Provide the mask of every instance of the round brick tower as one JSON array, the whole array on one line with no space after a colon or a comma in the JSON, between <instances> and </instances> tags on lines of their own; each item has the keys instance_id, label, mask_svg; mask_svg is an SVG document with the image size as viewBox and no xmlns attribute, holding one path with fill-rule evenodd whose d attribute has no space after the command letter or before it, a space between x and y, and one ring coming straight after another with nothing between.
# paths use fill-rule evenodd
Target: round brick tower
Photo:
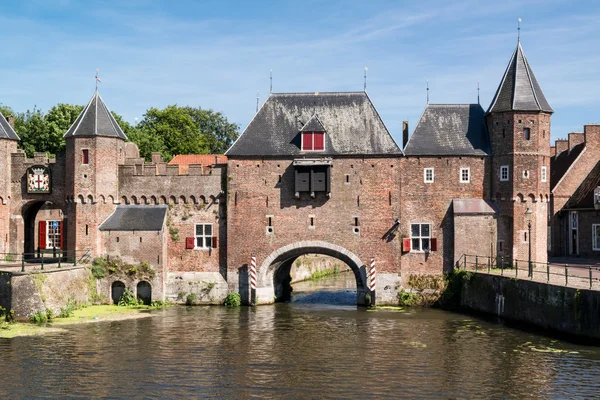
<instances>
[{"instance_id":1,"label":"round brick tower","mask_svg":"<svg viewBox=\"0 0 600 400\"><path fill-rule=\"evenodd\" d=\"M511 58L504 75L488 111L486 119L492 145L491 194L499 209L498 232L498 256L526 263L529 259L529 250L531 247L531 261L544 264L547 260L547 241L548 211L550 195L550 121L553 110L548 103L536 79L519 42Z\"/></svg>"}]
</instances>

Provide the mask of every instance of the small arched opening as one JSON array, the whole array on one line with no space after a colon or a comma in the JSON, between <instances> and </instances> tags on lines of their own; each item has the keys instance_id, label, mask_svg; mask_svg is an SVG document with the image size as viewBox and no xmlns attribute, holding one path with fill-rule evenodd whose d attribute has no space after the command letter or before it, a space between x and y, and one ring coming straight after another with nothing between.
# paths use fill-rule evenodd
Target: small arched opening
<instances>
[{"instance_id":1,"label":"small arched opening","mask_svg":"<svg viewBox=\"0 0 600 400\"><path fill-rule=\"evenodd\" d=\"M123 282L119 281L114 281L111 286L111 298L114 304L118 304L119 301L123 295L125 291L125 285Z\"/></svg>"},{"instance_id":2,"label":"small arched opening","mask_svg":"<svg viewBox=\"0 0 600 400\"><path fill-rule=\"evenodd\" d=\"M151 292L152 292L151 286L149 282L145 281L140 281L137 285L137 300L143 302L144 305L150 305L152 300Z\"/></svg>"},{"instance_id":3,"label":"small arched opening","mask_svg":"<svg viewBox=\"0 0 600 400\"><path fill-rule=\"evenodd\" d=\"M23 252L26 259L37 259L41 257L48 258L57 258L62 257L66 247L66 230L65 217L61 207L49 201L35 201L25 204L22 208L22 214L24 226L24 233Z\"/></svg>"}]
</instances>

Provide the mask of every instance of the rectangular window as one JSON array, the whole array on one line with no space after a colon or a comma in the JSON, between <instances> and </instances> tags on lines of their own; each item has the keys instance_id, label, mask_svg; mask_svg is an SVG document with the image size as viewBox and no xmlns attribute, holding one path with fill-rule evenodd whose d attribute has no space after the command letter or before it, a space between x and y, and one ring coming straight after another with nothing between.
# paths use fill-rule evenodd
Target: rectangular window
<instances>
[{"instance_id":1,"label":"rectangular window","mask_svg":"<svg viewBox=\"0 0 600 400\"><path fill-rule=\"evenodd\" d=\"M434 168L425 168L424 171L424 182L427 183L433 183L434 181Z\"/></svg>"},{"instance_id":2,"label":"rectangular window","mask_svg":"<svg viewBox=\"0 0 600 400\"><path fill-rule=\"evenodd\" d=\"M593 250L596 251L600 251L600 224L594 224L592 225L593 231Z\"/></svg>"},{"instance_id":3,"label":"rectangular window","mask_svg":"<svg viewBox=\"0 0 600 400\"><path fill-rule=\"evenodd\" d=\"M463 183L469 183L470 181L470 169L468 168L461 168L460 171L460 182Z\"/></svg>"},{"instance_id":4,"label":"rectangular window","mask_svg":"<svg viewBox=\"0 0 600 400\"><path fill-rule=\"evenodd\" d=\"M209 249L213 247L212 239L213 233L213 224L195 224L195 248L200 249Z\"/></svg>"},{"instance_id":5,"label":"rectangular window","mask_svg":"<svg viewBox=\"0 0 600 400\"><path fill-rule=\"evenodd\" d=\"M302 151L324 151L324 132L302 132Z\"/></svg>"},{"instance_id":6,"label":"rectangular window","mask_svg":"<svg viewBox=\"0 0 600 400\"><path fill-rule=\"evenodd\" d=\"M46 222L46 249L61 248L61 225L62 225L61 221L55 221L50 220Z\"/></svg>"},{"instance_id":7,"label":"rectangular window","mask_svg":"<svg viewBox=\"0 0 600 400\"><path fill-rule=\"evenodd\" d=\"M87 149L83 149L82 152L82 164L89 164L89 150Z\"/></svg>"},{"instance_id":8,"label":"rectangular window","mask_svg":"<svg viewBox=\"0 0 600 400\"><path fill-rule=\"evenodd\" d=\"M525 140L530 140L530 128L524 128L523 131L523 135Z\"/></svg>"},{"instance_id":9,"label":"rectangular window","mask_svg":"<svg viewBox=\"0 0 600 400\"><path fill-rule=\"evenodd\" d=\"M504 165L500 167L500 181L508 181L509 179L509 166L505 165Z\"/></svg>"},{"instance_id":10,"label":"rectangular window","mask_svg":"<svg viewBox=\"0 0 600 400\"><path fill-rule=\"evenodd\" d=\"M499 240L497 244L497 252L501 254L505 253L504 252L504 240Z\"/></svg>"},{"instance_id":11,"label":"rectangular window","mask_svg":"<svg viewBox=\"0 0 600 400\"><path fill-rule=\"evenodd\" d=\"M547 182L547 168L546 166L542 166L541 169L541 181L543 182Z\"/></svg>"},{"instance_id":12,"label":"rectangular window","mask_svg":"<svg viewBox=\"0 0 600 400\"><path fill-rule=\"evenodd\" d=\"M430 224L417 223L415 224L411 224L411 251L425 252L429 252L431 249L430 242L431 244L431 233Z\"/></svg>"}]
</instances>

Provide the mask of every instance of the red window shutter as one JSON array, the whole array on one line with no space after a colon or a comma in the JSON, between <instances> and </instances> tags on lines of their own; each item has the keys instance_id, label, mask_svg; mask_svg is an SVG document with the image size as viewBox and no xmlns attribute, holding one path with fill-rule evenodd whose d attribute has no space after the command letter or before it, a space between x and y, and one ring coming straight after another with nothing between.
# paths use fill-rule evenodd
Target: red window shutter
<instances>
[{"instance_id":1,"label":"red window shutter","mask_svg":"<svg viewBox=\"0 0 600 400\"><path fill-rule=\"evenodd\" d=\"M60 248L63 249L64 249L64 226L63 221L59 221L59 225L60 243Z\"/></svg>"},{"instance_id":2,"label":"red window shutter","mask_svg":"<svg viewBox=\"0 0 600 400\"><path fill-rule=\"evenodd\" d=\"M403 249L401 249L405 252L410 252L411 248L411 239L409 238L404 238L403 241Z\"/></svg>"},{"instance_id":3,"label":"red window shutter","mask_svg":"<svg viewBox=\"0 0 600 400\"><path fill-rule=\"evenodd\" d=\"M302 148L304 150L313 150L313 135L311 132L307 132L302 134L302 143L303 141Z\"/></svg>"},{"instance_id":4,"label":"red window shutter","mask_svg":"<svg viewBox=\"0 0 600 400\"><path fill-rule=\"evenodd\" d=\"M46 249L46 232L47 234L46 227L46 221L39 221L39 240L38 247L42 249Z\"/></svg>"},{"instance_id":5,"label":"red window shutter","mask_svg":"<svg viewBox=\"0 0 600 400\"><path fill-rule=\"evenodd\" d=\"M324 133L322 132L315 132L314 135L314 150L324 150Z\"/></svg>"},{"instance_id":6,"label":"red window shutter","mask_svg":"<svg viewBox=\"0 0 600 400\"><path fill-rule=\"evenodd\" d=\"M218 238L215 236L213 236L212 239L212 248L217 248L218 246Z\"/></svg>"},{"instance_id":7,"label":"red window shutter","mask_svg":"<svg viewBox=\"0 0 600 400\"><path fill-rule=\"evenodd\" d=\"M186 249L194 249L195 247L195 238L193 237L187 237L186 240Z\"/></svg>"},{"instance_id":8,"label":"red window shutter","mask_svg":"<svg viewBox=\"0 0 600 400\"><path fill-rule=\"evenodd\" d=\"M437 239L435 238L431 238L430 247L431 247L431 251L437 251Z\"/></svg>"}]
</instances>

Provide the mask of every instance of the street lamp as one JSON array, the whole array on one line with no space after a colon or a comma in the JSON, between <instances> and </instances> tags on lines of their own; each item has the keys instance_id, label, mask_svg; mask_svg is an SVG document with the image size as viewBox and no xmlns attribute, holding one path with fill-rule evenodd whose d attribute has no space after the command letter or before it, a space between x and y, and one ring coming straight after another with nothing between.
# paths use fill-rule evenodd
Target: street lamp
<instances>
[{"instance_id":1,"label":"street lamp","mask_svg":"<svg viewBox=\"0 0 600 400\"><path fill-rule=\"evenodd\" d=\"M528 231L528 245L529 243L528 252L528 277L532 277L533 273L532 256L531 233L531 214L534 214L533 213L530 208L527 208L525 212L526 218L528 219L527 223Z\"/></svg>"}]
</instances>

